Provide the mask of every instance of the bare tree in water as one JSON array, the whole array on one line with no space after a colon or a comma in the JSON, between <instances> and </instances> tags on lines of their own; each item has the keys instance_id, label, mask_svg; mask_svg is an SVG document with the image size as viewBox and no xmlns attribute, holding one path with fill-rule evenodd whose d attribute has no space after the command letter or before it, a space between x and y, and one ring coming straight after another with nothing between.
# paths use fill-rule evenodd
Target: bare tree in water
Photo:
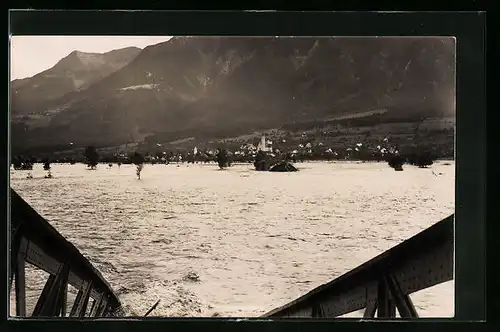
<instances>
[{"instance_id":1,"label":"bare tree in water","mask_svg":"<svg viewBox=\"0 0 500 332\"><path fill-rule=\"evenodd\" d=\"M139 179L140 179L140 175L142 170L144 166L145 159L140 153L136 152L135 152L131 159L132 159L132 161L136 166L136 174L138 178Z\"/></svg>"}]
</instances>

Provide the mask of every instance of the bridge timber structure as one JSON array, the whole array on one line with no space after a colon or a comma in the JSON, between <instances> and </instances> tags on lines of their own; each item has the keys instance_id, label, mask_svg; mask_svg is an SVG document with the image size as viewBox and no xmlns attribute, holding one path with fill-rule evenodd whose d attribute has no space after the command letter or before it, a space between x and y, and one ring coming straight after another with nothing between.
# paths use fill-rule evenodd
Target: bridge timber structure
<instances>
[{"instance_id":1,"label":"bridge timber structure","mask_svg":"<svg viewBox=\"0 0 500 332\"><path fill-rule=\"evenodd\" d=\"M274 318L294 317L307 318L335 318L365 308L363 318L374 318L376 313L378 318L396 318L396 308L401 318L410 319L418 318L418 314L411 300L409 295L413 293L453 279L454 273L454 215L450 215L427 229L354 269L328 283L318 287L301 297L269 312L261 317Z\"/></svg>"},{"instance_id":2,"label":"bridge timber structure","mask_svg":"<svg viewBox=\"0 0 500 332\"><path fill-rule=\"evenodd\" d=\"M11 188L10 195L11 234L10 239L10 290L14 281L16 317L75 317L79 318L88 317L104 317L123 316L120 300L98 270L81 254L75 246L68 241L13 190ZM26 307L26 287L25 268L27 263L50 274L31 314L27 316ZM69 312L67 303L68 285L73 286L78 292Z\"/></svg>"},{"instance_id":3,"label":"bridge timber structure","mask_svg":"<svg viewBox=\"0 0 500 332\"><path fill-rule=\"evenodd\" d=\"M316 288L295 300L265 314L259 318L335 318L364 308L364 318L395 318L397 309L401 318L410 319L418 318L418 314L410 298L410 294L441 283L453 280L454 270L454 215L450 215L427 229L330 282ZM10 284L14 283L16 310L16 317L26 317L25 263L27 262L49 273L50 275L31 315L45 317L119 317L124 315L119 298L97 269L69 242L11 188L11 235ZM69 284L75 287L78 293L70 311L67 313L67 289Z\"/></svg>"}]
</instances>

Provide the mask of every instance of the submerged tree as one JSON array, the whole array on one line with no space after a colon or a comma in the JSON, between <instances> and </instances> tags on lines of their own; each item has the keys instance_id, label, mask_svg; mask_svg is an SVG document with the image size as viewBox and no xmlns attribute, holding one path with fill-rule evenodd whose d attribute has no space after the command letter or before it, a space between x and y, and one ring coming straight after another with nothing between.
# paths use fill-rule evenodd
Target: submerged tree
<instances>
[{"instance_id":1,"label":"submerged tree","mask_svg":"<svg viewBox=\"0 0 500 332\"><path fill-rule=\"evenodd\" d=\"M50 162L47 158L43 160L43 169L47 171L50 171L51 168L50 163Z\"/></svg>"},{"instance_id":2,"label":"submerged tree","mask_svg":"<svg viewBox=\"0 0 500 332\"><path fill-rule=\"evenodd\" d=\"M268 171L269 169L268 157L266 153L264 151L260 150L259 150L256 155L255 157L254 166L257 171Z\"/></svg>"},{"instance_id":3,"label":"submerged tree","mask_svg":"<svg viewBox=\"0 0 500 332\"><path fill-rule=\"evenodd\" d=\"M144 165L145 159L140 153L136 152L135 152L131 159L132 163L134 163L136 166L136 174L138 178L139 180L140 178L140 174L142 170Z\"/></svg>"},{"instance_id":4,"label":"submerged tree","mask_svg":"<svg viewBox=\"0 0 500 332\"><path fill-rule=\"evenodd\" d=\"M18 157L14 157L12 160L12 164L15 170L18 170L22 168L22 160L19 158Z\"/></svg>"},{"instance_id":5,"label":"submerged tree","mask_svg":"<svg viewBox=\"0 0 500 332\"><path fill-rule=\"evenodd\" d=\"M290 162L286 161L281 161L269 169L270 172L296 172L298 171Z\"/></svg>"},{"instance_id":6,"label":"submerged tree","mask_svg":"<svg viewBox=\"0 0 500 332\"><path fill-rule=\"evenodd\" d=\"M222 169L223 169L228 166L228 155L226 150L224 149L220 149L219 147L216 157L216 159L218 163L219 168Z\"/></svg>"},{"instance_id":7,"label":"submerged tree","mask_svg":"<svg viewBox=\"0 0 500 332\"><path fill-rule=\"evenodd\" d=\"M433 159L430 153L425 153L418 155L414 164L420 168L425 168L432 165L433 163Z\"/></svg>"},{"instance_id":8,"label":"submerged tree","mask_svg":"<svg viewBox=\"0 0 500 332\"><path fill-rule=\"evenodd\" d=\"M91 169L96 169L99 160L99 156L95 147L93 146L88 146L85 150L85 156L88 168L89 166L90 168Z\"/></svg>"},{"instance_id":9,"label":"submerged tree","mask_svg":"<svg viewBox=\"0 0 500 332\"><path fill-rule=\"evenodd\" d=\"M414 151L407 156L407 160L409 164L416 166L420 168L425 168L432 165L433 163L434 158L431 154L431 153L424 151Z\"/></svg>"},{"instance_id":10,"label":"submerged tree","mask_svg":"<svg viewBox=\"0 0 500 332\"><path fill-rule=\"evenodd\" d=\"M14 157L12 163L14 167L15 170L31 170L33 169L33 165L34 163L30 157L25 157L21 156L19 157Z\"/></svg>"},{"instance_id":11,"label":"submerged tree","mask_svg":"<svg viewBox=\"0 0 500 332\"><path fill-rule=\"evenodd\" d=\"M33 162L29 158L25 160L22 163L21 169L24 170L32 170L33 168Z\"/></svg>"},{"instance_id":12,"label":"submerged tree","mask_svg":"<svg viewBox=\"0 0 500 332\"><path fill-rule=\"evenodd\" d=\"M402 167L404 163L404 158L399 155L393 155L388 158L388 165L396 171L402 171L403 169Z\"/></svg>"},{"instance_id":13,"label":"submerged tree","mask_svg":"<svg viewBox=\"0 0 500 332\"><path fill-rule=\"evenodd\" d=\"M52 178L50 162L48 158L45 158L43 161L43 169L46 171L48 171L47 176L46 174L45 178Z\"/></svg>"}]
</instances>

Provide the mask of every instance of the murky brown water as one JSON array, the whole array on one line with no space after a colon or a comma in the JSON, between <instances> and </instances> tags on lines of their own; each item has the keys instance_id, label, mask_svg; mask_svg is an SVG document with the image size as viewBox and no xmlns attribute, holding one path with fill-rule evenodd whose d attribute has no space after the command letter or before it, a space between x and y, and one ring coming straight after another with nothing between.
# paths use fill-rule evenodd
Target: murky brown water
<instances>
[{"instance_id":1,"label":"murky brown water","mask_svg":"<svg viewBox=\"0 0 500 332\"><path fill-rule=\"evenodd\" d=\"M395 172L384 163L338 163L298 163L299 173L273 173L252 171L251 165L237 165L225 171L218 171L214 165L145 165L140 181L136 179L134 165L110 168L103 164L95 171L88 171L84 165L52 165L53 179L45 179L41 165L36 165L31 180L26 179L27 171L11 171L11 186L30 204L97 266L118 293L128 313L141 315L160 298L160 304L151 315L170 316L210 316L217 313L223 316L257 316L285 303L363 263L453 213L454 207L454 163L439 162L427 170L407 166L403 172ZM454 313L454 294L453 281L411 295L421 317L451 317ZM40 293L45 281L40 273L29 270L28 310L32 310L36 296ZM191 273L198 274L199 282L185 277Z\"/></svg>"}]
</instances>

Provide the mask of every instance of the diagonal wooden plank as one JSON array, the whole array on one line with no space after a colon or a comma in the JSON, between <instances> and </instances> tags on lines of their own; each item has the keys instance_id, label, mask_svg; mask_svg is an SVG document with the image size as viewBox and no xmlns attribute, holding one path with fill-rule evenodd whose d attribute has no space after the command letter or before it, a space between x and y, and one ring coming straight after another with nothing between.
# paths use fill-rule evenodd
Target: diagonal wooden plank
<instances>
[{"instance_id":1,"label":"diagonal wooden plank","mask_svg":"<svg viewBox=\"0 0 500 332\"><path fill-rule=\"evenodd\" d=\"M32 316L39 316L43 307L43 306L47 299L50 293L55 281L56 277L55 275L50 275L47 280L41 294L38 299L37 303L33 311Z\"/></svg>"},{"instance_id":2,"label":"diagonal wooden plank","mask_svg":"<svg viewBox=\"0 0 500 332\"><path fill-rule=\"evenodd\" d=\"M404 294L397 280L392 274L385 278L390 292L395 303L402 318L418 318L418 314L411 300L407 294Z\"/></svg>"},{"instance_id":3,"label":"diagonal wooden plank","mask_svg":"<svg viewBox=\"0 0 500 332\"><path fill-rule=\"evenodd\" d=\"M367 306L365 309L364 313L363 318L373 318L375 317L375 313L377 309L377 302L375 301L369 301Z\"/></svg>"},{"instance_id":4,"label":"diagonal wooden plank","mask_svg":"<svg viewBox=\"0 0 500 332\"><path fill-rule=\"evenodd\" d=\"M76 314L77 316L81 318L85 317L86 311L90 297L90 295L92 288L92 281L91 281L89 282L88 282L83 292L80 305Z\"/></svg>"},{"instance_id":5,"label":"diagonal wooden plank","mask_svg":"<svg viewBox=\"0 0 500 332\"><path fill-rule=\"evenodd\" d=\"M60 270L55 277L54 281L51 286L47 296L41 306L40 311L37 315L48 317L55 316L59 316L62 309L61 304L62 306L61 298L64 296L68 278L70 267L69 262L61 266Z\"/></svg>"},{"instance_id":6,"label":"diagonal wooden plank","mask_svg":"<svg viewBox=\"0 0 500 332\"><path fill-rule=\"evenodd\" d=\"M94 304L90 313L90 317L96 317L100 310L101 305L105 295L103 292L99 298L95 300Z\"/></svg>"},{"instance_id":7,"label":"diagonal wooden plank","mask_svg":"<svg viewBox=\"0 0 500 332\"><path fill-rule=\"evenodd\" d=\"M78 292L73 304L72 308L69 315L71 317L75 317L77 316L77 312L80 305L81 300L84 291L81 288Z\"/></svg>"}]
</instances>

